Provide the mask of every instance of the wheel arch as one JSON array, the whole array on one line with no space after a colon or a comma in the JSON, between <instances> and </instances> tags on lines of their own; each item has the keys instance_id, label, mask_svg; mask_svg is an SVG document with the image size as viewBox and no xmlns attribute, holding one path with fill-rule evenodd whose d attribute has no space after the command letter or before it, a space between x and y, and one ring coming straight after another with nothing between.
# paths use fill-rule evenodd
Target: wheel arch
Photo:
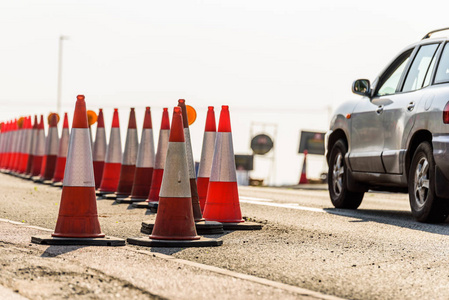
<instances>
[{"instance_id":1,"label":"wheel arch","mask_svg":"<svg viewBox=\"0 0 449 300\"><path fill-rule=\"evenodd\" d=\"M331 135L329 136L327 148L327 155L326 159L329 164L330 152L331 152L334 145L339 139L342 139L345 144L349 152L349 150L347 137L345 133L342 129L338 129L334 131L333 131Z\"/></svg>"},{"instance_id":2,"label":"wheel arch","mask_svg":"<svg viewBox=\"0 0 449 300\"><path fill-rule=\"evenodd\" d=\"M416 132L415 132L410 140L408 148L406 153L405 160L405 168L407 179L409 175L411 162L415 152L420 143L424 142L425 141L429 142L432 147L432 135L430 131L426 130L420 130Z\"/></svg>"}]
</instances>

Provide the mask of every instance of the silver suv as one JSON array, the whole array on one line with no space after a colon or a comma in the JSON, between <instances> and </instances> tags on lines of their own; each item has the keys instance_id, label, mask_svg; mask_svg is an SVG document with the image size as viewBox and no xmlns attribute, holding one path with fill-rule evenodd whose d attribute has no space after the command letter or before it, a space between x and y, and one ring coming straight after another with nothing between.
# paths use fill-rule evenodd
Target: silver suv
<instances>
[{"instance_id":1,"label":"silver suv","mask_svg":"<svg viewBox=\"0 0 449 300\"><path fill-rule=\"evenodd\" d=\"M369 190L377 190L408 193L412 213L416 220L422 222L443 222L449 214L449 38L430 38L433 33L449 29L445 28L430 32L419 42L409 46L399 53L372 83L366 79L360 79L353 82L352 91L363 97L357 100L346 102L337 109L330 123L330 129L326 136L326 155L329 167L328 176L329 193L333 205L338 208L356 209L361 203L365 192Z\"/></svg>"}]
</instances>

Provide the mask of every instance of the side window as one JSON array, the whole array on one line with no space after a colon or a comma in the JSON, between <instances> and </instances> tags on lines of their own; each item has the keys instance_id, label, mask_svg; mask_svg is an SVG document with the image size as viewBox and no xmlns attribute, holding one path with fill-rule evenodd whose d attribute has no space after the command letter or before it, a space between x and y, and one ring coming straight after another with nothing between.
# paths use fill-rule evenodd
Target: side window
<instances>
[{"instance_id":1,"label":"side window","mask_svg":"<svg viewBox=\"0 0 449 300\"><path fill-rule=\"evenodd\" d=\"M436 73L435 79L435 83L440 83L449 82L449 48L448 43L447 43L444 48L442 53L438 67Z\"/></svg>"},{"instance_id":2,"label":"side window","mask_svg":"<svg viewBox=\"0 0 449 300\"><path fill-rule=\"evenodd\" d=\"M407 64L410 56L413 50L409 50L403 54L388 68L386 72L383 76L382 82L379 89L377 93L378 96L390 95L395 93L402 75Z\"/></svg>"},{"instance_id":3,"label":"side window","mask_svg":"<svg viewBox=\"0 0 449 300\"><path fill-rule=\"evenodd\" d=\"M413 61L413 62L407 75L403 86L402 91L403 92L413 91L421 88L430 83L430 74L431 76L433 65L434 67L435 54L439 44L431 44L427 45L421 46ZM432 66L432 68L429 67Z\"/></svg>"}]
</instances>

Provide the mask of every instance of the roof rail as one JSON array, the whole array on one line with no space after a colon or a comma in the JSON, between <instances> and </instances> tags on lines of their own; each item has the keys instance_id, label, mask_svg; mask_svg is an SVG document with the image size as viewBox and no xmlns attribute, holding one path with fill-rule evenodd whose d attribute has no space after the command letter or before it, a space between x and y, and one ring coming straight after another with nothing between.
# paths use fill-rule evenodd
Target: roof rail
<instances>
[{"instance_id":1,"label":"roof rail","mask_svg":"<svg viewBox=\"0 0 449 300\"><path fill-rule=\"evenodd\" d=\"M425 35L422 39L423 40L429 38L430 38L431 35L437 32L448 30L449 30L449 27L445 27L447 28L438 29L430 32Z\"/></svg>"}]
</instances>

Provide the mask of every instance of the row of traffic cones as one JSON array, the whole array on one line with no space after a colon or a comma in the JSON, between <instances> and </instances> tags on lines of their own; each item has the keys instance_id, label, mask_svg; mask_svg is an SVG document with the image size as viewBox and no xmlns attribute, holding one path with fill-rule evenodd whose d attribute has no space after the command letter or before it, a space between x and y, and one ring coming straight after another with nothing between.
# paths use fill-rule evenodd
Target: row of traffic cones
<instances>
[{"instance_id":1,"label":"row of traffic cones","mask_svg":"<svg viewBox=\"0 0 449 300\"><path fill-rule=\"evenodd\" d=\"M222 107L210 170L210 181L204 207L204 218L199 200L191 150L185 102L180 100L174 109L172 125L169 136L159 197L159 209L150 239L128 239L128 242L156 246L187 246L191 245L202 246L221 245L221 240L201 239L197 234L195 223L207 221L218 221L235 226L245 223L241 216L236 179L229 111L227 106ZM94 244L115 245L124 244L119 240L106 237L101 233L96 206L94 166L84 98L81 94L77 99L74 116L72 132L70 136L59 215L55 231L51 238L32 237L34 242L53 244ZM152 165L146 154L154 151L154 147L142 146L138 147L134 110L131 110L127 141L136 148L130 153L125 149L126 160L117 159L123 153L110 148L115 143L113 135L114 128L118 128L118 114L115 110L110 142L106 155L100 189L101 190L106 177L105 185L117 182L117 190L120 186L120 177L129 177L129 173L133 173L133 183L123 183L124 188L128 190L132 198L140 193L133 194L134 189L139 190L142 183L134 178L139 178L140 174L149 174ZM133 172L129 170L121 171L119 179L113 178L107 169L108 163L115 164L134 166ZM48 161L58 161L53 151L46 151L46 157L41 167L41 178L45 176ZM152 140L152 133L144 130L142 134L142 140ZM144 129L151 129L151 120L145 117ZM168 118L162 120L161 132L167 128ZM205 129L210 127L209 115L214 116L210 107ZM52 148L47 138L47 150ZM153 178L157 165L153 164ZM51 127L56 122L52 116ZM164 115L168 115L168 111L164 108ZM118 133L116 140L121 141ZM210 152L209 148L203 155Z\"/></svg>"}]
</instances>

